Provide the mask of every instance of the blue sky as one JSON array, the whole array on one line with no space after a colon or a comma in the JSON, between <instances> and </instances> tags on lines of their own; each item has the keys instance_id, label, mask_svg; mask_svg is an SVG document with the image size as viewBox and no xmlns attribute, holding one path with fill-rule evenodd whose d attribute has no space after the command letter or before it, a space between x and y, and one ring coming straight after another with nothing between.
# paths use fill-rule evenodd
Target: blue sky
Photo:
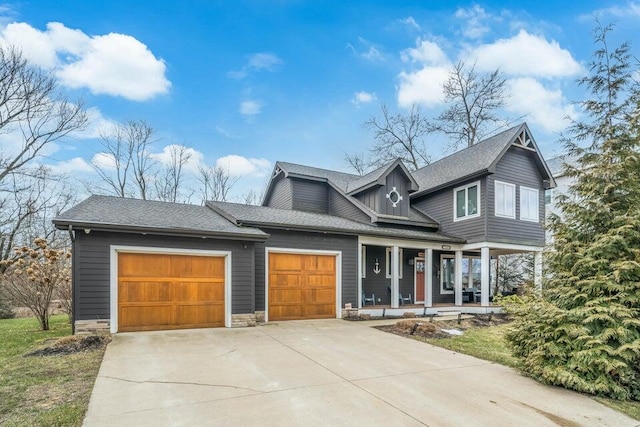
<instances>
[{"instance_id":1,"label":"blue sky","mask_svg":"<svg viewBox=\"0 0 640 427\"><path fill-rule=\"evenodd\" d=\"M584 97L575 80L585 73L594 47L591 36L595 15L604 23L616 22L612 45L628 39L637 53L635 36L640 23L640 2L589 1L573 2L545 1L495 1L462 3L426 1L189 1L22 1L3 4L0 8L1 39L21 47L29 59L53 73L70 98L83 97L93 121L85 133L50 148L42 161L85 181L93 179L90 164L101 148L95 137L114 123L143 119L151 123L160 138L153 150L161 162L166 145L181 144L193 148L192 165L224 163L241 178L234 191L238 195L252 188L259 191L277 159L345 171L344 152L365 152L373 137L362 125L366 119L378 113L381 102L400 112L414 101L420 103L427 115L435 115L442 107L440 85L450 65L463 58L481 70L503 69L511 95L503 115L510 118L524 117L547 158L562 152L556 138L566 125L565 116L581 117L573 102ZM433 158L444 156L446 140L437 134L427 139Z\"/></svg>"}]
</instances>

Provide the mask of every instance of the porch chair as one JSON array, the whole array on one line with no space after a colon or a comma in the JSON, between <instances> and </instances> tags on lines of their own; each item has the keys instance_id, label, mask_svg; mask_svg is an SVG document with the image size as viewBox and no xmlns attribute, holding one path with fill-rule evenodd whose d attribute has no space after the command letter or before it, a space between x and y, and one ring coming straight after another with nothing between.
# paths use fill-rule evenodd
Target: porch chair
<instances>
[{"instance_id":1,"label":"porch chair","mask_svg":"<svg viewBox=\"0 0 640 427\"><path fill-rule=\"evenodd\" d=\"M413 302L411 293L409 293L408 296L403 296L403 294L399 294L400 305L407 304L412 304Z\"/></svg>"},{"instance_id":2,"label":"porch chair","mask_svg":"<svg viewBox=\"0 0 640 427\"><path fill-rule=\"evenodd\" d=\"M375 302L376 302L374 293L371 294L371 297L367 297L363 290L362 295L362 304L363 308L367 303L369 303L375 306Z\"/></svg>"}]
</instances>

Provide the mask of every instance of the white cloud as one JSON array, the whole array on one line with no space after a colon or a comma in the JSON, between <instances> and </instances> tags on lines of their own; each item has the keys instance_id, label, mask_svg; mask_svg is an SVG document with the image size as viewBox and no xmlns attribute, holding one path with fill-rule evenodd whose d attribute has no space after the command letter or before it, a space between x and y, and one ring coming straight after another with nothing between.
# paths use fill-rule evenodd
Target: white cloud
<instances>
[{"instance_id":1,"label":"white cloud","mask_svg":"<svg viewBox=\"0 0 640 427\"><path fill-rule=\"evenodd\" d=\"M88 120L87 127L81 131L75 132L73 133L73 137L81 139L89 139L98 138L104 134L109 134L119 123L105 117L97 107L91 107L86 110Z\"/></svg>"},{"instance_id":2,"label":"white cloud","mask_svg":"<svg viewBox=\"0 0 640 427\"><path fill-rule=\"evenodd\" d=\"M542 37L532 35L523 29L518 34L508 39L500 39L493 43L482 45L468 52L463 53L463 57L476 59L476 70L481 71L491 71L499 67L506 74L515 76L554 77L565 77L577 75L582 72L582 67L573 57L569 51L560 47L557 41L548 41Z\"/></svg>"},{"instance_id":3,"label":"white cloud","mask_svg":"<svg viewBox=\"0 0 640 427\"><path fill-rule=\"evenodd\" d=\"M379 61L381 62L386 60L384 53L373 43L359 36L358 40L359 44L365 47L363 51L356 49L352 44L348 43L346 47L352 51L356 55L368 61L375 62Z\"/></svg>"},{"instance_id":4,"label":"white cloud","mask_svg":"<svg viewBox=\"0 0 640 427\"><path fill-rule=\"evenodd\" d=\"M249 100L241 102L239 110L240 114L247 116L254 116L260 114L262 109L262 103L257 100Z\"/></svg>"},{"instance_id":5,"label":"white cloud","mask_svg":"<svg viewBox=\"0 0 640 427\"><path fill-rule=\"evenodd\" d=\"M412 29L418 30L422 30L420 26L415 20L412 16L407 17L407 18L400 20L400 23L404 24Z\"/></svg>"},{"instance_id":6,"label":"white cloud","mask_svg":"<svg viewBox=\"0 0 640 427\"><path fill-rule=\"evenodd\" d=\"M263 70L271 72L275 72L283 62L277 55L267 52L261 52L247 56L247 63L240 70L228 72L226 76L237 79L243 79L252 71L259 71Z\"/></svg>"},{"instance_id":7,"label":"white cloud","mask_svg":"<svg viewBox=\"0 0 640 427\"><path fill-rule=\"evenodd\" d=\"M568 117L576 119L578 114L573 105L568 102L563 95L561 89L548 89L534 78L526 77L524 78L517 78L508 80L507 83L510 92L510 96L507 101L507 109L519 115L525 116L525 120L549 132L559 132L564 130L569 123Z\"/></svg>"},{"instance_id":8,"label":"white cloud","mask_svg":"<svg viewBox=\"0 0 640 427\"><path fill-rule=\"evenodd\" d=\"M491 19L491 15L486 12L482 7L475 3L470 9L459 8L455 13L455 17L459 19L465 20L463 27L462 34L466 37L472 39L477 39L488 33L490 29L486 22L487 20Z\"/></svg>"},{"instance_id":9,"label":"white cloud","mask_svg":"<svg viewBox=\"0 0 640 427\"><path fill-rule=\"evenodd\" d=\"M116 162L115 157L111 154L103 152L99 152L92 157L91 164L97 167L108 169L116 169Z\"/></svg>"},{"instance_id":10,"label":"white cloud","mask_svg":"<svg viewBox=\"0 0 640 427\"><path fill-rule=\"evenodd\" d=\"M89 36L79 30L69 28L60 23L52 22L47 24L46 31L41 31L25 23L11 23L2 30L1 43L14 45L21 49L24 55L35 64L53 71L63 85L72 88L88 88L92 93L118 96L137 101L143 101L168 92L171 84L165 76L166 68L163 60L157 59L145 45L133 37L123 34L112 33L105 35Z\"/></svg>"},{"instance_id":11,"label":"white cloud","mask_svg":"<svg viewBox=\"0 0 640 427\"><path fill-rule=\"evenodd\" d=\"M616 5L606 8L598 9L589 14L580 15L579 20L584 21L593 21L594 17L603 16L613 16L621 18L632 17L640 17L640 4L636 2L629 2L625 5Z\"/></svg>"},{"instance_id":12,"label":"white cloud","mask_svg":"<svg viewBox=\"0 0 640 427\"><path fill-rule=\"evenodd\" d=\"M233 176L252 176L261 177L270 172L272 166L269 160L262 158L248 158L238 155L231 154L217 159L216 162L216 166L223 168L228 171L229 174Z\"/></svg>"},{"instance_id":13,"label":"white cloud","mask_svg":"<svg viewBox=\"0 0 640 427\"><path fill-rule=\"evenodd\" d=\"M79 157L75 157L70 159L62 161L52 165L48 165L46 166L55 173L60 174L70 174L84 172L94 172L94 170L90 164L86 162L83 158Z\"/></svg>"},{"instance_id":14,"label":"white cloud","mask_svg":"<svg viewBox=\"0 0 640 427\"><path fill-rule=\"evenodd\" d=\"M434 107L444 102L444 95L442 87L450 72L451 64L443 50L434 41L416 39L416 47L401 51L401 58L405 63L418 64L421 68L410 71L403 71L398 75L399 83L397 92L398 104L403 107L408 107L414 103L419 103L429 107Z\"/></svg>"},{"instance_id":15,"label":"white cloud","mask_svg":"<svg viewBox=\"0 0 640 427\"><path fill-rule=\"evenodd\" d=\"M172 165L176 157L180 150L185 149L185 155L189 157L188 161L183 165L184 169L193 172L197 171L198 168L203 162L204 157L202 153L190 147L186 147L178 144L172 144L164 147L161 153L151 153L150 157L163 165L169 166Z\"/></svg>"},{"instance_id":16,"label":"white cloud","mask_svg":"<svg viewBox=\"0 0 640 427\"><path fill-rule=\"evenodd\" d=\"M375 93L370 93L365 91L355 92L351 101L353 104L358 106L361 104L365 104L370 103L377 99Z\"/></svg>"}]
</instances>

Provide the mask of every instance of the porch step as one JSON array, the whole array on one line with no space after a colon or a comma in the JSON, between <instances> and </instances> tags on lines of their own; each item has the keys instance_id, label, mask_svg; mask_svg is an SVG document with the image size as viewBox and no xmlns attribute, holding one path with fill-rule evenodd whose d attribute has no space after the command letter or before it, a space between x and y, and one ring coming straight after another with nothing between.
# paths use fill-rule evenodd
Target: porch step
<instances>
[{"instance_id":1,"label":"porch step","mask_svg":"<svg viewBox=\"0 0 640 427\"><path fill-rule=\"evenodd\" d=\"M457 310L455 311L440 310L436 312L438 316L458 316L462 314L462 311Z\"/></svg>"}]
</instances>

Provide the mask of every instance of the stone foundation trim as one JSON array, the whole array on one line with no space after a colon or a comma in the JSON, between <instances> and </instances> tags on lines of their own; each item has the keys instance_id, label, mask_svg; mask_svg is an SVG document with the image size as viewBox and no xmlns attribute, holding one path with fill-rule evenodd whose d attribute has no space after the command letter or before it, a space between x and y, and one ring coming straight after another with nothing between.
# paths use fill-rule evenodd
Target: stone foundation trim
<instances>
[{"instance_id":1,"label":"stone foundation trim","mask_svg":"<svg viewBox=\"0 0 640 427\"><path fill-rule=\"evenodd\" d=\"M86 334L98 332L109 332L110 328L110 320L93 319L91 320L78 320L74 322L75 334Z\"/></svg>"},{"instance_id":2,"label":"stone foundation trim","mask_svg":"<svg viewBox=\"0 0 640 427\"><path fill-rule=\"evenodd\" d=\"M251 327L256 325L256 315L253 313L248 313L246 314L232 314L231 317L232 322L231 325L232 328L239 327Z\"/></svg>"},{"instance_id":3,"label":"stone foundation trim","mask_svg":"<svg viewBox=\"0 0 640 427\"><path fill-rule=\"evenodd\" d=\"M265 311L257 311L256 310L255 315L256 322L260 323L264 323L265 321Z\"/></svg>"}]
</instances>

